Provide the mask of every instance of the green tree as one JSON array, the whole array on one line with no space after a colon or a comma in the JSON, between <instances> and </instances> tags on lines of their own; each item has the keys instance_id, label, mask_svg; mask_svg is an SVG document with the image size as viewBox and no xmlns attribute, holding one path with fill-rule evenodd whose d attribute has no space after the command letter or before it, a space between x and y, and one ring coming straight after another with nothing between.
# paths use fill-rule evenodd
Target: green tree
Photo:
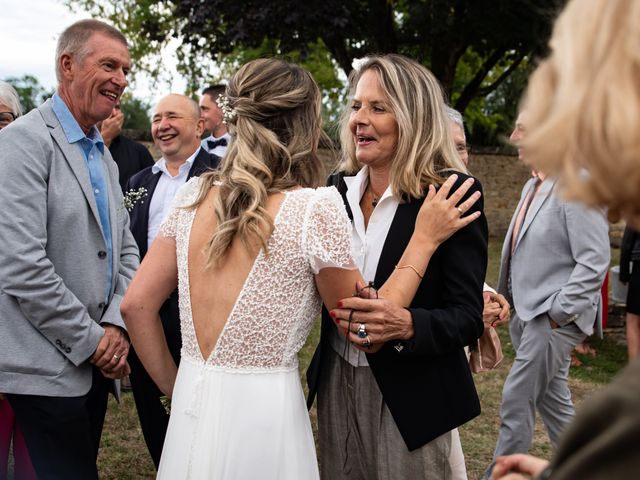
<instances>
[{"instance_id":1,"label":"green tree","mask_svg":"<svg viewBox=\"0 0 640 480\"><path fill-rule=\"evenodd\" d=\"M21 105L24 113L26 113L35 108L45 101L48 98L52 96L55 91L54 89L46 90L39 82L37 78L28 74L26 74L20 77L8 77L3 80L5 81L13 86L19 95Z\"/></svg>"},{"instance_id":2,"label":"green tree","mask_svg":"<svg viewBox=\"0 0 640 480\"><path fill-rule=\"evenodd\" d=\"M135 97L129 92L125 92L121 98L121 109L125 118L123 128L128 129L133 129L148 132L151 126L150 117L150 113L151 106L146 102Z\"/></svg>"},{"instance_id":3,"label":"green tree","mask_svg":"<svg viewBox=\"0 0 640 480\"><path fill-rule=\"evenodd\" d=\"M142 68L155 75L160 75L161 63L157 61L157 52L170 41L177 39L180 43L177 53L180 71L193 80L192 89L203 76L205 62L213 60L227 67L232 66L246 54L265 53L296 57L303 63L308 59L321 59L320 51L324 49L326 57L316 65L332 71L329 84L351 71L353 60L371 53L397 52L412 57L429 67L440 81L456 108L464 113L467 108L480 112L487 109L484 100L514 73L523 70L537 55L544 54L553 19L567 0L280 0L271 2L214 0L66 0L71 5L79 5L96 15L109 19L124 32L131 41L133 57ZM332 88L319 78L320 87L331 92ZM338 99L344 92L332 91L333 98Z\"/></svg>"}]
</instances>

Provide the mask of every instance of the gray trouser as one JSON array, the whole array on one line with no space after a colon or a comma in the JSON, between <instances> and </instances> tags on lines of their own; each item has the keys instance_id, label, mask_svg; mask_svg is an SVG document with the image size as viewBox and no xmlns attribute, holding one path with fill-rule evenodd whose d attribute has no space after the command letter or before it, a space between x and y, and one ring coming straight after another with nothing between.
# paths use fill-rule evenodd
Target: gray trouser
<instances>
[{"instance_id":1,"label":"gray trouser","mask_svg":"<svg viewBox=\"0 0 640 480\"><path fill-rule=\"evenodd\" d=\"M451 432L446 433L419 449L410 452L407 447L385 403L369 367L353 367L336 354L333 350L329 349L327 364L318 391L318 414L319 462L322 480L380 480L419 479L448 480L452 477L449 458L451 446Z\"/></svg>"},{"instance_id":2,"label":"gray trouser","mask_svg":"<svg viewBox=\"0 0 640 480\"><path fill-rule=\"evenodd\" d=\"M515 453L526 453L532 442L535 424L536 408L540 414L552 444L555 448L561 434L574 415L574 408L568 383L571 351L587 337L573 322L560 328L552 329L547 315L541 315L527 322L521 321L516 312L510 323L510 336L516 353L516 357L504 384L500 411L501 423L493 461L485 473L485 477L489 479L496 457Z\"/></svg>"}]
</instances>

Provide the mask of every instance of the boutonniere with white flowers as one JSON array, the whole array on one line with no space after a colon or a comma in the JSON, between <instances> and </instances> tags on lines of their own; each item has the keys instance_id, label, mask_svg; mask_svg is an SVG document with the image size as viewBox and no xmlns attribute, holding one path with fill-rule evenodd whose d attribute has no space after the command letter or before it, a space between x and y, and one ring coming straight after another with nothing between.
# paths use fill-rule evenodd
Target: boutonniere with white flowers
<instances>
[{"instance_id":1,"label":"boutonniere with white flowers","mask_svg":"<svg viewBox=\"0 0 640 480\"><path fill-rule=\"evenodd\" d=\"M144 198L148 196L147 189L143 187L139 187L141 188L128 190L123 197L123 205L130 213L137 202L142 202Z\"/></svg>"}]
</instances>

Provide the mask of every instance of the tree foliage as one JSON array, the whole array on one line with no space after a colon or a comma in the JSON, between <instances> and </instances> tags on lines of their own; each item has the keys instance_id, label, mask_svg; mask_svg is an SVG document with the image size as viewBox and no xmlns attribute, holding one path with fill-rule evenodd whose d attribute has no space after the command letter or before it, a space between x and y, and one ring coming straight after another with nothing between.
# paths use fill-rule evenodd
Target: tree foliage
<instances>
[{"instance_id":1,"label":"tree foliage","mask_svg":"<svg viewBox=\"0 0 640 480\"><path fill-rule=\"evenodd\" d=\"M331 86L351 70L353 60L372 53L401 53L414 58L429 67L440 81L455 107L461 112L491 94L515 72L525 70L533 59L545 51L553 19L567 0L280 0L268 2L253 0L236 1L220 0L67 0L70 5L78 4L98 16L109 19L125 33L131 41L133 58L146 70L157 76L161 74L162 66L157 57L161 47L172 41L181 43L177 51L180 70L193 80L191 90L197 90L196 83L207 75L205 65L212 60L228 68L254 55L274 54L294 57L302 63L312 61L314 75L326 74L317 80L324 89L339 88ZM334 100L341 95L335 91Z\"/></svg>"},{"instance_id":2,"label":"tree foliage","mask_svg":"<svg viewBox=\"0 0 640 480\"><path fill-rule=\"evenodd\" d=\"M121 98L120 106L125 118L123 128L126 129L133 129L147 132L150 131L151 124L150 119L150 112L151 106L146 102L135 97L129 92L125 92Z\"/></svg>"}]
</instances>

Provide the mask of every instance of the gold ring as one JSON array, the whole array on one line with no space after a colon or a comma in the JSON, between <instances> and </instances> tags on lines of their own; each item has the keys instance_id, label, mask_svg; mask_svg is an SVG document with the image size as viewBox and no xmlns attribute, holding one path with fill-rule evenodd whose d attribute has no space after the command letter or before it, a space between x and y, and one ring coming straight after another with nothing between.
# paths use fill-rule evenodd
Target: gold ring
<instances>
[{"instance_id":1,"label":"gold ring","mask_svg":"<svg viewBox=\"0 0 640 480\"><path fill-rule=\"evenodd\" d=\"M114 359L119 360L120 358L121 357L116 354L114 354L113 357Z\"/></svg>"},{"instance_id":2,"label":"gold ring","mask_svg":"<svg viewBox=\"0 0 640 480\"><path fill-rule=\"evenodd\" d=\"M463 211L459 206L455 208L458 210L458 211L461 217L463 215Z\"/></svg>"}]
</instances>

